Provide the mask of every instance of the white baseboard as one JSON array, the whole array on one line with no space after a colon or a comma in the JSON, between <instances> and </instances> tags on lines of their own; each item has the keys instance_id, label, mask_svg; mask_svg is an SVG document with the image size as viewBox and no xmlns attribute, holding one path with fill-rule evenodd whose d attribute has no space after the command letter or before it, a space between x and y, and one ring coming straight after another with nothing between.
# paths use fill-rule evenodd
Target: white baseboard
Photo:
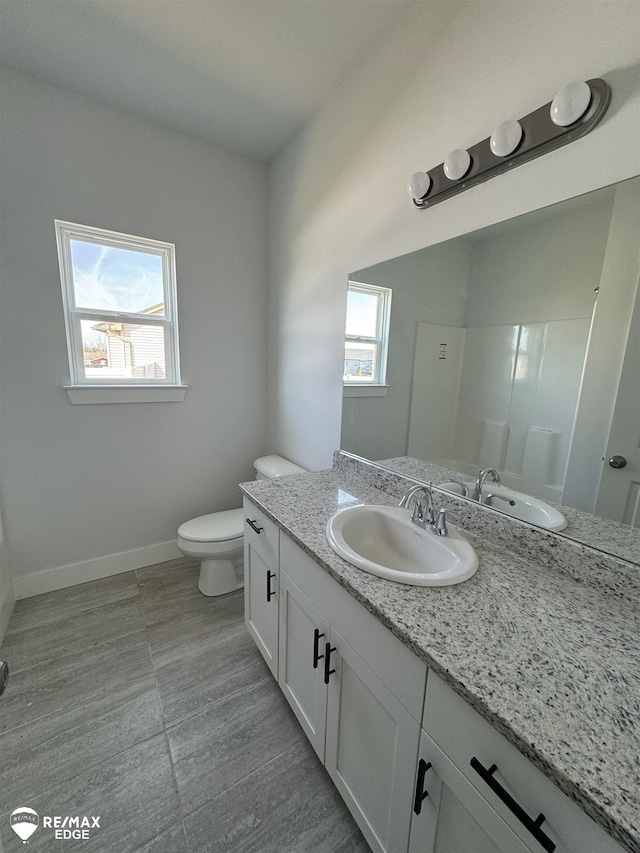
<instances>
[{"instance_id":1,"label":"white baseboard","mask_svg":"<svg viewBox=\"0 0 640 853\"><path fill-rule=\"evenodd\" d=\"M57 567L38 572L13 577L13 584L16 598L21 599L95 580L178 558L182 556L177 547L176 540L131 550L72 564Z\"/></svg>"}]
</instances>

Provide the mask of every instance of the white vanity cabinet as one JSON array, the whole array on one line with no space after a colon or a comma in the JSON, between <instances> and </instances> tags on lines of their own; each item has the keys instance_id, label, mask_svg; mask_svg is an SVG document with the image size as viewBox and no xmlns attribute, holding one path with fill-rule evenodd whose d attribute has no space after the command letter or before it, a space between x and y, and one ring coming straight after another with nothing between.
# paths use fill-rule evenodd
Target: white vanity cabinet
<instances>
[{"instance_id":1,"label":"white vanity cabinet","mask_svg":"<svg viewBox=\"0 0 640 853\"><path fill-rule=\"evenodd\" d=\"M410 853L451 853L462 850L484 853L517 853L623 853L622 848L485 720L431 670L428 677L418 769L416 779Z\"/></svg>"},{"instance_id":2,"label":"white vanity cabinet","mask_svg":"<svg viewBox=\"0 0 640 853\"><path fill-rule=\"evenodd\" d=\"M250 502L245 499L243 503L244 520L244 602L245 624L276 679L278 675L278 606L279 562L279 530L273 522Z\"/></svg>"},{"instance_id":3,"label":"white vanity cabinet","mask_svg":"<svg viewBox=\"0 0 640 853\"><path fill-rule=\"evenodd\" d=\"M420 659L249 500L245 502L245 622L305 732L373 850L382 853L625 853L624 849L453 690Z\"/></svg>"},{"instance_id":4,"label":"white vanity cabinet","mask_svg":"<svg viewBox=\"0 0 640 853\"><path fill-rule=\"evenodd\" d=\"M411 819L413 773L419 740L426 666L296 545L283 535L281 539L279 684L373 851L407 852Z\"/></svg>"}]
</instances>

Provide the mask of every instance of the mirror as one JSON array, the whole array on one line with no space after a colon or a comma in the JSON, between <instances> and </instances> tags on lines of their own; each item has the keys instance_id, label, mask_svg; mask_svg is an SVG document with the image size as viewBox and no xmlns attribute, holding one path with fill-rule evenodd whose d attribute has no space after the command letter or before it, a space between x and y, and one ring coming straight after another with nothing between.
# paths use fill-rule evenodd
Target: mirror
<instances>
[{"instance_id":1,"label":"mirror","mask_svg":"<svg viewBox=\"0 0 640 853\"><path fill-rule=\"evenodd\" d=\"M457 480L473 484L481 468L498 470L502 487L560 509L568 524L560 534L640 564L640 382L640 309L635 310L640 268L640 178L635 178L352 273L350 281L392 288L386 387L344 386L341 449L393 470L438 485ZM615 455L628 459L624 469L611 467L606 460ZM490 501L495 510L510 511L504 499Z\"/></svg>"}]
</instances>

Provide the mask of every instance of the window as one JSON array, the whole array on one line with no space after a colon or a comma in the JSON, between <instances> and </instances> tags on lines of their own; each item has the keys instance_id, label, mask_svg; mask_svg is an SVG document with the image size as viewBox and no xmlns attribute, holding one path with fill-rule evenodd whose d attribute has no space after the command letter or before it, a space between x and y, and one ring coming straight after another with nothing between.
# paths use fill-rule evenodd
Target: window
<instances>
[{"instance_id":1,"label":"window","mask_svg":"<svg viewBox=\"0 0 640 853\"><path fill-rule=\"evenodd\" d=\"M175 386L180 385L178 343L174 245L163 242L55 220L69 356L71 387L94 386Z\"/></svg>"},{"instance_id":2,"label":"window","mask_svg":"<svg viewBox=\"0 0 640 853\"><path fill-rule=\"evenodd\" d=\"M392 291L388 288L349 281L348 287L344 371L344 385L363 386L384 385L386 378L387 347Z\"/></svg>"}]
</instances>

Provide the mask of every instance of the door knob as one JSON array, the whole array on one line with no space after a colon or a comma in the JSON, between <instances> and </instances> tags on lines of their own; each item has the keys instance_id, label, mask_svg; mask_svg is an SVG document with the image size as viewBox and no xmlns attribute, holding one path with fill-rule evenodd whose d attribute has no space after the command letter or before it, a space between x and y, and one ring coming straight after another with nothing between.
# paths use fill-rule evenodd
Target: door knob
<instances>
[{"instance_id":1,"label":"door knob","mask_svg":"<svg viewBox=\"0 0 640 853\"><path fill-rule=\"evenodd\" d=\"M627 464L627 460L624 456L620 455L613 455L609 460L609 464L612 468L619 469L624 468Z\"/></svg>"}]
</instances>

